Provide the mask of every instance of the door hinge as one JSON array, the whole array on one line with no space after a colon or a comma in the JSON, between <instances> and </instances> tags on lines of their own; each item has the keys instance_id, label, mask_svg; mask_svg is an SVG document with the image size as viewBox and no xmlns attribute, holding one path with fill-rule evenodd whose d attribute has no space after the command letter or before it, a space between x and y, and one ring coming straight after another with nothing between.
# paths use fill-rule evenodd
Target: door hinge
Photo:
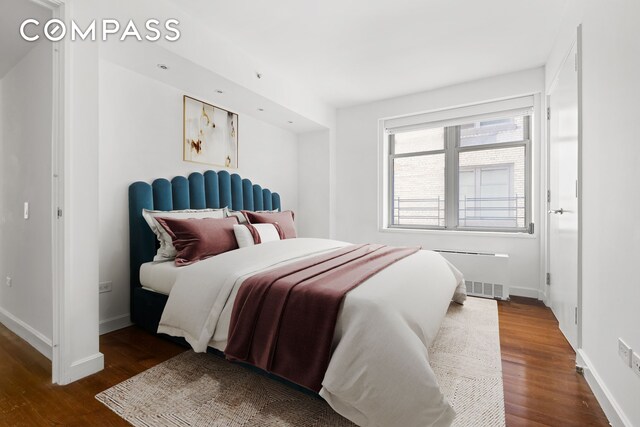
<instances>
[{"instance_id":1,"label":"door hinge","mask_svg":"<svg viewBox=\"0 0 640 427\"><path fill-rule=\"evenodd\" d=\"M547 190L547 203L550 203L551 199L551 194L550 190Z\"/></svg>"},{"instance_id":2,"label":"door hinge","mask_svg":"<svg viewBox=\"0 0 640 427\"><path fill-rule=\"evenodd\" d=\"M575 315L575 323L577 326L578 322L578 309L576 306L574 311Z\"/></svg>"},{"instance_id":3,"label":"door hinge","mask_svg":"<svg viewBox=\"0 0 640 427\"><path fill-rule=\"evenodd\" d=\"M550 120L551 116L551 112L550 107L547 107L547 120Z\"/></svg>"},{"instance_id":4,"label":"door hinge","mask_svg":"<svg viewBox=\"0 0 640 427\"><path fill-rule=\"evenodd\" d=\"M62 209L61 208L57 208L57 217L60 218L62 217L63 213Z\"/></svg>"},{"instance_id":5,"label":"door hinge","mask_svg":"<svg viewBox=\"0 0 640 427\"><path fill-rule=\"evenodd\" d=\"M546 273L546 285L551 285L551 275L550 273Z\"/></svg>"},{"instance_id":6,"label":"door hinge","mask_svg":"<svg viewBox=\"0 0 640 427\"><path fill-rule=\"evenodd\" d=\"M531 222L530 224L529 222L528 230L528 234L534 234L535 227L533 222Z\"/></svg>"}]
</instances>

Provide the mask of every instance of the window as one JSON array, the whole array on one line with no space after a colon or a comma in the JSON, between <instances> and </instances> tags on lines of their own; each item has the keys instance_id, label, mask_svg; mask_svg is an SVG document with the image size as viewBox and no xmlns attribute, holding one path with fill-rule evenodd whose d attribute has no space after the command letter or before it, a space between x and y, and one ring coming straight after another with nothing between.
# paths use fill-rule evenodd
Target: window
<instances>
[{"instance_id":1,"label":"window","mask_svg":"<svg viewBox=\"0 0 640 427\"><path fill-rule=\"evenodd\" d=\"M444 227L445 197L445 146L444 128L435 128L403 133L399 133L392 138L393 152L392 160L393 180L393 210L394 224L401 225L433 226Z\"/></svg>"},{"instance_id":2,"label":"window","mask_svg":"<svg viewBox=\"0 0 640 427\"><path fill-rule=\"evenodd\" d=\"M530 140L531 108L499 113L485 114L464 119L417 123L387 129L388 135L388 226L394 228L430 228L435 229L531 232L530 221Z\"/></svg>"}]
</instances>

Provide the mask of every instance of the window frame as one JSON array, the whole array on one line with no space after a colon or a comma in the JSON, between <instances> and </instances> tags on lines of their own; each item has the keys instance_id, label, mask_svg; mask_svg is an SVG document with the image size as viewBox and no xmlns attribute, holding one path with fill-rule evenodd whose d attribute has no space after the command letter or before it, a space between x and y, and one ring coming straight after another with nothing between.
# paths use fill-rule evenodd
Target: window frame
<instances>
[{"instance_id":1,"label":"window frame","mask_svg":"<svg viewBox=\"0 0 640 427\"><path fill-rule=\"evenodd\" d=\"M387 177L386 181L387 189L387 216L385 228L392 229L456 231L479 232L495 232L515 234L533 234L532 209L532 124L535 114L531 111L523 114L523 132L524 140L520 141L473 145L460 147L460 124L449 126L444 126L444 149L414 152L410 153L394 154L395 132L387 133ZM524 147L525 165L525 215L523 227L493 227L459 226L459 157L461 153L510 148L519 148ZM445 159L445 195L444 226L417 224L395 224L394 179L394 162L395 158L414 157L444 153ZM500 112L494 112L495 119L500 119ZM431 127L428 123L424 123L424 129ZM468 118L473 122L473 117Z\"/></svg>"}]
</instances>

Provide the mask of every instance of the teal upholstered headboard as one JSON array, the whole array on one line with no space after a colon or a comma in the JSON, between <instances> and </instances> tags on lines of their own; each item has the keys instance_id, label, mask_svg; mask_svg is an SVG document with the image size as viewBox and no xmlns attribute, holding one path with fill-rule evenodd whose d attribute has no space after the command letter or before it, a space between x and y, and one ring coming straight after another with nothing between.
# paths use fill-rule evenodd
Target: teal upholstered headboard
<instances>
[{"instance_id":1,"label":"teal upholstered headboard","mask_svg":"<svg viewBox=\"0 0 640 427\"><path fill-rule=\"evenodd\" d=\"M187 178L180 176L174 178L170 181L163 178L157 179L151 184L144 182L135 182L129 186L130 267L130 278L131 290L140 287L139 272L142 264L153 260L156 252L156 238L142 216L142 210L147 209L167 211L171 210L190 209L221 208L226 206L233 210L266 210L281 209L280 196L235 174L224 171L217 172L209 170L202 174L197 172L193 173Z\"/></svg>"}]
</instances>

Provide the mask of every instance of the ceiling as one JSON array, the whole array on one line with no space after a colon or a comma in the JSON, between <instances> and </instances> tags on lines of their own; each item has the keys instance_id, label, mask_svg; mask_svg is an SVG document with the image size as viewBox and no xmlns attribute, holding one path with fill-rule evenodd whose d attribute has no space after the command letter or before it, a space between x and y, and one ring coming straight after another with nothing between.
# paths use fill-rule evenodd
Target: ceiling
<instances>
[{"instance_id":1,"label":"ceiling","mask_svg":"<svg viewBox=\"0 0 640 427\"><path fill-rule=\"evenodd\" d=\"M320 1L282 0L263 1L249 0L181 0L180 7L260 63L278 71L283 79L290 77L302 82L328 104L341 107L432 89L458 83L544 65L559 29L567 0L324 0Z\"/></svg>"},{"instance_id":2,"label":"ceiling","mask_svg":"<svg viewBox=\"0 0 640 427\"><path fill-rule=\"evenodd\" d=\"M219 107L244 115L250 115L257 119L295 133L305 133L325 129L310 119L219 75L204 67L165 49L157 44L121 43L106 43L101 46L100 55L102 59L162 82L199 99L205 100ZM158 64L164 64L168 69L161 69Z\"/></svg>"},{"instance_id":3,"label":"ceiling","mask_svg":"<svg viewBox=\"0 0 640 427\"><path fill-rule=\"evenodd\" d=\"M19 26L26 18L33 18L38 20L42 23L51 17L51 11L30 1L24 0L0 0L0 78L3 78L7 72L17 64L37 42L28 42L22 39L19 33Z\"/></svg>"}]
</instances>

